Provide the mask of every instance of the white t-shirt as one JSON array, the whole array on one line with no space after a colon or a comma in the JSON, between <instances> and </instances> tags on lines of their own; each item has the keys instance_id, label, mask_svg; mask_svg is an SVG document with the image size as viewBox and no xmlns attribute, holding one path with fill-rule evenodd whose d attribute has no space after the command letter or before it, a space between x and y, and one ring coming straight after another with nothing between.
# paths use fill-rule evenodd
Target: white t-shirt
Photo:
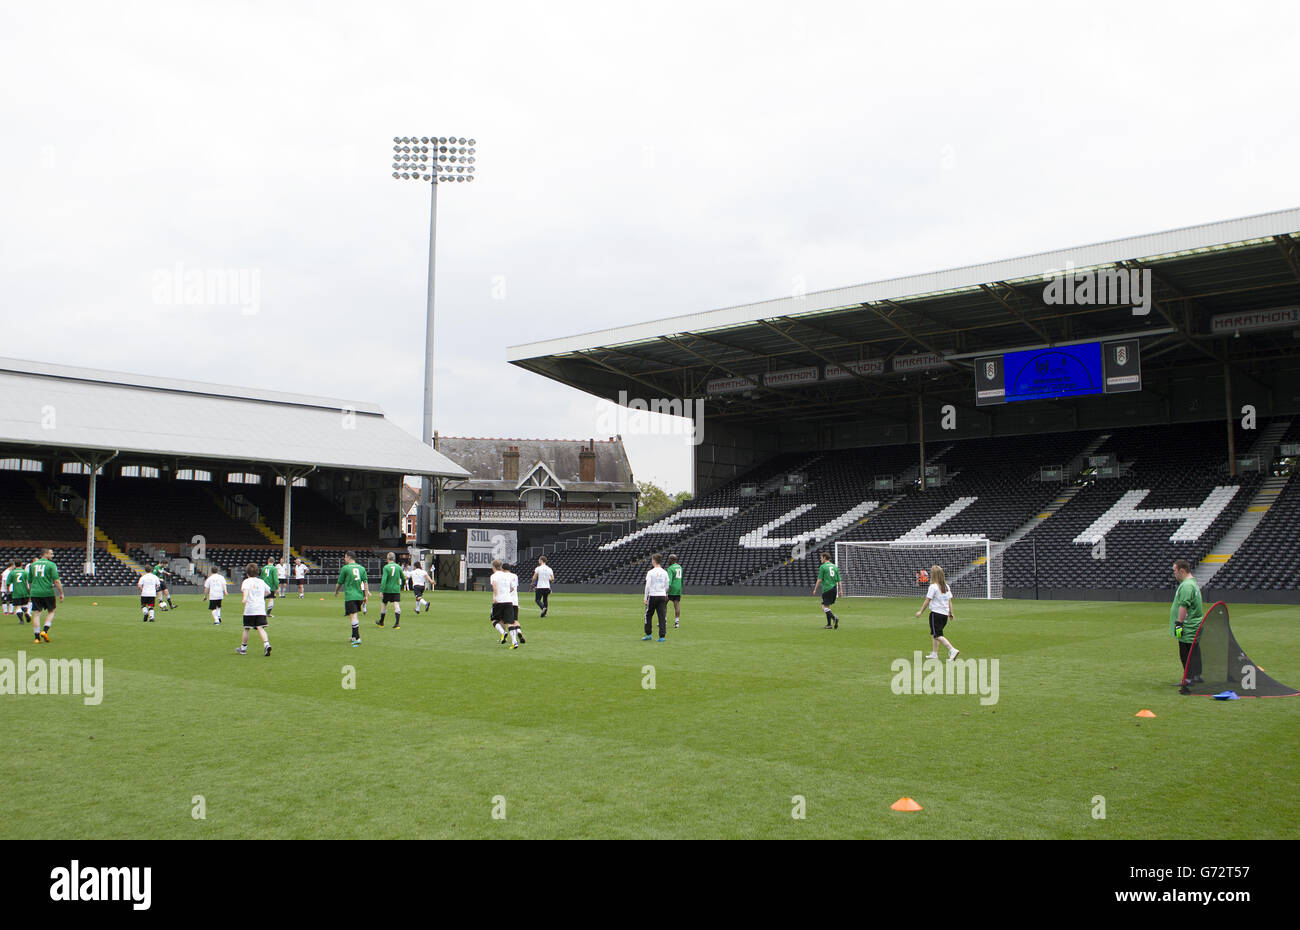
<instances>
[{"instance_id":1,"label":"white t-shirt","mask_svg":"<svg viewBox=\"0 0 1300 930\"><path fill-rule=\"evenodd\" d=\"M495 571L490 578L490 582L493 592L493 603L511 603L510 586L510 574L502 571Z\"/></svg>"},{"instance_id":2,"label":"white t-shirt","mask_svg":"<svg viewBox=\"0 0 1300 930\"><path fill-rule=\"evenodd\" d=\"M284 581L288 576L288 567L282 562L277 565L277 576L280 581Z\"/></svg>"},{"instance_id":3,"label":"white t-shirt","mask_svg":"<svg viewBox=\"0 0 1300 930\"><path fill-rule=\"evenodd\" d=\"M930 599L930 611L945 616L949 616L952 594L950 585L947 592L941 592L937 583L930 583L926 596Z\"/></svg>"},{"instance_id":4,"label":"white t-shirt","mask_svg":"<svg viewBox=\"0 0 1300 930\"><path fill-rule=\"evenodd\" d=\"M517 607L519 602L518 599L518 586L519 580L517 575L512 572L507 573L509 580L509 595L510 603Z\"/></svg>"},{"instance_id":5,"label":"white t-shirt","mask_svg":"<svg viewBox=\"0 0 1300 930\"><path fill-rule=\"evenodd\" d=\"M540 564L535 570L537 578L535 587L539 589L549 589L551 585L551 581L554 575L553 571L548 565Z\"/></svg>"},{"instance_id":6,"label":"white t-shirt","mask_svg":"<svg viewBox=\"0 0 1300 930\"><path fill-rule=\"evenodd\" d=\"M654 567L646 574L645 597L666 597L670 581L668 574L662 567Z\"/></svg>"},{"instance_id":7,"label":"white t-shirt","mask_svg":"<svg viewBox=\"0 0 1300 930\"><path fill-rule=\"evenodd\" d=\"M7 593L11 593L9 582L10 575L14 570L6 568L0 578L0 592Z\"/></svg>"},{"instance_id":8,"label":"white t-shirt","mask_svg":"<svg viewBox=\"0 0 1300 930\"><path fill-rule=\"evenodd\" d=\"M204 587L209 600L221 600L227 592L227 583L224 577L219 574L212 574L205 580Z\"/></svg>"},{"instance_id":9,"label":"white t-shirt","mask_svg":"<svg viewBox=\"0 0 1300 930\"><path fill-rule=\"evenodd\" d=\"M297 580L305 580L307 571L305 564L300 563L295 566L295 576Z\"/></svg>"},{"instance_id":10,"label":"white t-shirt","mask_svg":"<svg viewBox=\"0 0 1300 930\"><path fill-rule=\"evenodd\" d=\"M143 597L155 597L161 585L161 580L151 572L141 576L137 583Z\"/></svg>"},{"instance_id":11,"label":"white t-shirt","mask_svg":"<svg viewBox=\"0 0 1300 930\"><path fill-rule=\"evenodd\" d=\"M411 571L410 578L413 587L418 587L423 588L428 586L428 574L422 569L418 568Z\"/></svg>"},{"instance_id":12,"label":"white t-shirt","mask_svg":"<svg viewBox=\"0 0 1300 930\"><path fill-rule=\"evenodd\" d=\"M247 617L267 616L265 600L272 592L270 587L259 577L245 578L241 586L244 598L244 606L243 615Z\"/></svg>"}]
</instances>

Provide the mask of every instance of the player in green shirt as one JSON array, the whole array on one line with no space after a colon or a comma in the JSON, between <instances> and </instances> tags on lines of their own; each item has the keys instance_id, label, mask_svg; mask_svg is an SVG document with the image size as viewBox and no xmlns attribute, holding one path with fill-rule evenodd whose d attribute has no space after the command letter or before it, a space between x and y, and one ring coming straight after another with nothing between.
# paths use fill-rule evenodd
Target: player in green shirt
<instances>
[{"instance_id":1,"label":"player in green shirt","mask_svg":"<svg viewBox=\"0 0 1300 930\"><path fill-rule=\"evenodd\" d=\"M261 569L260 576L270 589L270 594L266 599L267 617L269 621L273 616L272 612L274 605L276 593L279 589L279 578L277 566L273 555L268 555L267 563Z\"/></svg>"},{"instance_id":2,"label":"player in green shirt","mask_svg":"<svg viewBox=\"0 0 1300 930\"><path fill-rule=\"evenodd\" d=\"M30 591L28 581L27 567L23 565L18 565L10 571L8 580L11 603L19 623L31 622Z\"/></svg>"},{"instance_id":3,"label":"player in green shirt","mask_svg":"<svg viewBox=\"0 0 1300 930\"><path fill-rule=\"evenodd\" d=\"M345 614L351 622L351 645L355 647L361 644L359 633L359 614L368 598L368 579L365 567L356 562L354 553L349 551L344 554L344 561L339 574L335 592L336 598L342 590L345 594Z\"/></svg>"},{"instance_id":4,"label":"player in green shirt","mask_svg":"<svg viewBox=\"0 0 1300 930\"><path fill-rule=\"evenodd\" d=\"M32 602L32 615L33 630L36 643L50 642L49 632L55 615L56 606L55 593L57 589L58 601L64 600L64 592L59 578L57 566L52 560L53 549L47 548L42 550L41 557L33 561L28 567L27 576Z\"/></svg>"},{"instance_id":5,"label":"player in green shirt","mask_svg":"<svg viewBox=\"0 0 1300 930\"><path fill-rule=\"evenodd\" d=\"M822 606L826 619L826 625L823 629L838 629L838 619L831 609L838 596L840 581L840 577L837 566L831 561L831 556L827 551L820 554L821 563L818 570L818 579L814 586L814 595L820 588L821 594Z\"/></svg>"},{"instance_id":6,"label":"player in green shirt","mask_svg":"<svg viewBox=\"0 0 1300 930\"><path fill-rule=\"evenodd\" d=\"M683 578L683 567L675 554L670 554L667 558L667 572L669 577L668 600L674 607L675 615L674 628L680 628L680 602L682 594Z\"/></svg>"},{"instance_id":7,"label":"player in green shirt","mask_svg":"<svg viewBox=\"0 0 1300 930\"><path fill-rule=\"evenodd\" d=\"M174 609L175 605L172 600L166 581L166 570L163 563L159 562L152 568L152 573L157 576L160 582L160 594L159 601L165 604L167 609Z\"/></svg>"},{"instance_id":8,"label":"player in green shirt","mask_svg":"<svg viewBox=\"0 0 1300 930\"><path fill-rule=\"evenodd\" d=\"M381 596L382 604L380 618L375 622L378 627L384 627L386 613L390 602L394 604L394 624L393 629L400 629L401 608L400 603L401 592L405 579L401 566L395 560L395 553L389 552L386 556L386 561L381 574Z\"/></svg>"},{"instance_id":9,"label":"player in green shirt","mask_svg":"<svg viewBox=\"0 0 1300 930\"><path fill-rule=\"evenodd\" d=\"M1201 675L1202 667L1199 645L1195 641L1204 618L1203 603L1199 586L1192 574L1190 562L1184 559L1177 559L1173 564L1173 573L1178 585L1170 609L1170 635L1179 641L1180 658L1184 671L1183 679L1179 682L1182 692L1189 693L1185 685L1204 681Z\"/></svg>"}]
</instances>

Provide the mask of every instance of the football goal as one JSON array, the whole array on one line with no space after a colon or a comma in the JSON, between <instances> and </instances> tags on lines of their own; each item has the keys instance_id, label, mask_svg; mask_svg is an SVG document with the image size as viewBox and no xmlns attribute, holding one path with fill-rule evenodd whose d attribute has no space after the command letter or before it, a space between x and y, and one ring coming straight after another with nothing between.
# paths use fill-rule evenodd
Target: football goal
<instances>
[{"instance_id":1,"label":"football goal","mask_svg":"<svg viewBox=\"0 0 1300 930\"><path fill-rule=\"evenodd\" d=\"M963 541L869 542L836 542L836 560L842 580L842 590L845 596L875 596L880 597L923 596L929 584L929 568L936 564L943 567L949 587L957 598L993 599L1002 597L1003 575L1003 556L1001 544L988 540Z\"/></svg>"}]
</instances>

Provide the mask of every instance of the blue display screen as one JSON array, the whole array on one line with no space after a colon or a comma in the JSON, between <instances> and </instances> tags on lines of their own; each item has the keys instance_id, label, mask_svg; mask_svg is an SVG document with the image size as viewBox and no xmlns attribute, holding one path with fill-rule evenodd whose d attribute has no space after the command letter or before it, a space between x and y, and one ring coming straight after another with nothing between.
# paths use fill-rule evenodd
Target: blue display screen
<instances>
[{"instance_id":1,"label":"blue display screen","mask_svg":"<svg viewBox=\"0 0 1300 930\"><path fill-rule=\"evenodd\" d=\"M1098 394L1103 393L1102 355L1100 342L1078 345L1005 353L1003 365L1006 401L1036 400Z\"/></svg>"}]
</instances>

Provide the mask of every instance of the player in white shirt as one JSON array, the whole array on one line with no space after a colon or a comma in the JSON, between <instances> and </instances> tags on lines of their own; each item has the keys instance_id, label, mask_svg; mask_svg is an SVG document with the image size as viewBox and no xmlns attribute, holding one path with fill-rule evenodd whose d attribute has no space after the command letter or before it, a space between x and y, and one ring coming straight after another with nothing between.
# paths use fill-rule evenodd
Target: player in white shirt
<instances>
[{"instance_id":1,"label":"player in white shirt","mask_svg":"<svg viewBox=\"0 0 1300 930\"><path fill-rule=\"evenodd\" d=\"M212 614L215 626L221 624L221 615L222 601L227 592L227 584L226 580L219 570L214 566L204 583L204 589L208 599L208 608Z\"/></svg>"},{"instance_id":2,"label":"player in white shirt","mask_svg":"<svg viewBox=\"0 0 1300 930\"><path fill-rule=\"evenodd\" d=\"M412 569L409 563L403 563L402 567L403 575L403 590L411 590L412 586L411 580L412 578Z\"/></svg>"},{"instance_id":3,"label":"player in white shirt","mask_svg":"<svg viewBox=\"0 0 1300 930\"><path fill-rule=\"evenodd\" d=\"M276 568L278 581L278 597L287 597L287 580L289 576L289 569L283 557L282 557L278 563Z\"/></svg>"},{"instance_id":4,"label":"player in white shirt","mask_svg":"<svg viewBox=\"0 0 1300 930\"><path fill-rule=\"evenodd\" d=\"M416 563L410 574L410 579L412 590L416 599L416 614L420 612L422 604L425 611L430 610L430 604L423 596L425 589L432 586L428 573L424 570L422 561Z\"/></svg>"},{"instance_id":5,"label":"player in white shirt","mask_svg":"<svg viewBox=\"0 0 1300 930\"><path fill-rule=\"evenodd\" d=\"M9 582L10 575L16 568L16 561L11 559L8 565L0 576L0 593L2 593L3 609L3 613L6 615L14 613L11 597L11 590Z\"/></svg>"},{"instance_id":6,"label":"player in white shirt","mask_svg":"<svg viewBox=\"0 0 1300 930\"><path fill-rule=\"evenodd\" d=\"M656 553L651 556L652 568L647 572L644 597L645 613L645 634L641 640L647 641L652 639L652 615L657 614L659 634L658 642L664 642L666 638L667 594L670 582L669 574L662 567L662 556Z\"/></svg>"},{"instance_id":7,"label":"player in white shirt","mask_svg":"<svg viewBox=\"0 0 1300 930\"><path fill-rule=\"evenodd\" d=\"M298 588L298 596L301 600L305 595L305 585L307 573L307 568L302 559L296 559L294 567L294 575Z\"/></svg>"},{"instance_id":8,"label":"player in white shirt","mask_svg":"<svg viewBox=\"0 0 1300 930\"><path fill-rule=\"evenodd\" d=\"M151 571L146 571L139 579L137 585L141 594L140 601L142 612L142 622L153 622L155 618L155 610L157 594L163 586L162 580Z\"/></svg>"},{"instance_id":9,"label":"player in white shirt","mask_svg":"<svg viewBox=\"0 0 1300 930\"><path fill-rule=\"evenodd\" d=\"M534 588L535 601L540 609L540 618L544 618L547 614L549 606L549 595L554 577L554 572L546 563L546 556L539 556L537 566L534 570L531 582Z\"/></svg>"},{"instance_id":10,"label":"player in white shirt","mask_svg":"<svg viewBox=\"0 0 1300 930\"><path fill-rule=\"evenodd\" d=\"M517 576L504 569L502 560L496 559L492 561L493 573L489 579L493 594L491 621L492 625L501 635L502 646L509 640L512 649L517 649L519 645L525 641L517 617Z\"/></svg>"},{"instance_id":11,"label":"player in white shirt","mask_svg":"<svg viewBox=\"0 0 1300 930\"><path fill-rule=\"evenodd\" d=\"M260 635L264 650L264 656L270 656L271 646L266 629L268 612L266 598L275 593L261 577L258 567L255 563L249 563L245 570L246 577L241 586L243 607L243 627L241 643L236 652L240 655L245 655L250 629L256 629Z\"/></svg>"},{"instance_id":12,"label":"player in white shirt","mask_svg":"<svg viewBox=\"0 0 1300 930\"><path fill-rule=\"evenodd\" d=\"M944 570L939 565L932 565L929 571L930 583L925 600L915 616L919 618L928 607L930 611L929 623L932 640L932 652L925 658L937 658L937 650L941 645L947 648L950 660L955 659L960 652L943 634L947 622L953 618L952 603L953 595L946 581Z\"/></svg>"}]
</instances>

